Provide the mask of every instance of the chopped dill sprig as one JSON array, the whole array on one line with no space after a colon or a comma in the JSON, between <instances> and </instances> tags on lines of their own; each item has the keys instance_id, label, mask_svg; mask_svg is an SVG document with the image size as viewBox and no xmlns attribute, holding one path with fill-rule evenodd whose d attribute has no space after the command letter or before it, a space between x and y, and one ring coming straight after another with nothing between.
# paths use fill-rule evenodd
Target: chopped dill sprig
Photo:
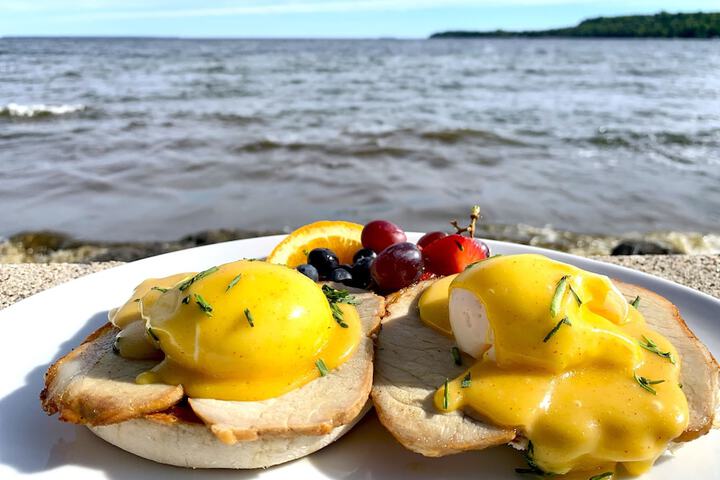
<instances>
[{"instance_id":1,"label":"chopped dill sprig","mask_svg":"<svg viewBox=\"0 0 720 480\"><path fill-rule=\"evenodd\" d=\"M448 379L446 378L444 383L443 402L443 409L447 411L449 403L448 398Z\"/></svg>"},{"instance_id":2,"label":"chopped dill sprig","mask_svg":"<svg viewBox=\"0 0 720 480\"><path fill-rule=\"evenodd\" d=\"M451 352L454 362L457 366L461 366L462 364L462 358L458 347L454 346L453 346L451 350Z\"/></svg>"},{"instance_id":3,"label":"chopped dill sprig","mask_svg":"<svg viewBox=\"0 0 720 480\"><path fill-rule=\"evenodd\" d=\"M153 330L152 327L148 327L147 330L148 335L155 341L158 342L160 341L159 337L157 337L157 336Z\"/></svg>"},{"instance_id":4,"label":"chopped dill sprig","mask_svg":"<svg viewBox=\"0 0 720 480\"><path fill-rule=\"evenodd\" d=\"M340 327L344 328L348 328L348 325L344 321L342 309L337 305L340 303L344 303L352 305L356 305L358 303L354 296L353 296L346 290L339 290L329 286L330 285L323 285L322 290L327 299L330 306L333 317Z\"/></svg>"},{"instance_id":5,"label":"chopped dill sprig","mask_svg":"<svg viewBox=\"0 0 720 480\"><path fill-rule=\"evenodd\" d=\"M322 359L317 359L315 363L318 369L321 376L321 377L325 377L329 372L328 368L327 367Z\"/></svg>"},{"instance_id":6,"label":"chopped dill sprig","mask_svg":"<svg viewBox=\"0 0 720 480\"><path fill-rule=\"evenodd\" d=\"M219 270L218 266L214 266L210 268L200 272L178 284L179 291L184 291L188 288L193 284L198 281Z\"/></svg>"},{"instance_id":7,"label":"chopped dill sprig","mask_svg":"<svg viewBox=\"0 0 720 480\"><path fill-rule=\"evenodd\" d=\"M250 327L254 327L254 320L252 315L249 309L247 308L244 309L244 314L246 318L248 323L249 323Z\"/></svg>"},{"instance_id":8,"label":"chopped dill sprig","mask_svg":"<svg viewBox=\"0 0 720 480\"><path fill-rule=\"evenodd\" d=\"M534 447L532 441L528 441L527 448L524 455L528 468L516 468L514 472L521 474L525 474L543 477L553 476L556 474L551 472L547 472L538 466L534 458Z\"/></svg>"},{"instance_id":9,"label":"chopped dill sprig","mask_svg":"<svg viewBox=\"0 0 720 480\"><path fill-rule=\"evenodd\" d=\"M639 345L643 348L660 356L667 359L674 365L676 362L670 351L664 352L661 351L655 342L643 335L643 340L644 338L645 343L639 341Z\"/></svg>"},{"instance_id":10,"label":"chopped dill sprig","mask_svg":"<svg viewBox=\"0 0 720 480\"><path fill-rule=\"evenodd\" d=\"M552 336L558 331L563 324L568 326L572 326L572 324L568 318L566 317L565 317L559 321L548 333L544 338L542 342L547 343Z\"/></svg>"},{"instance_id":11,"label":"chopped dill sprig","mask_svg":"<svg viewBox=\"0 0 720 480\"><path fill-rule=\"evenodd\" d=\"M630 304L632 306L636 309L638 309L640 302L640 297L638 294L636 297Z\"/></svg>"},{"instance_id":12,"label":"chopped dill sprig","mask_svg":"<svg viewBox=\"0 0 720 480\"><path fill-rule=\"evenodd\" d=\"M229 291L232 288L238 283L241 278L242 274L240 272L239 274L235 276L232 280L227 286L225 292Z\"/></svg>"},{"instance_id":13,"label":"chopped dill sprig","mask_svg":"<svg viewBox=\"0 0 720 480\"><path fill-rule=\"evenodd\" d=\"M461 388L466 388L470 387L471 383L471 372L468 372L464 377L462 381L461 382Z\"/></svg>"},{"instance_id":14,"label":"chopped dill sprig","mask_svg":"<svg viewBox=\"0 0 720 480\"><path fill-rule=\"evenodd\" d=\"M571 285L569 285L569 291L571 292L575 299L579 307L580 306L584 303L580 297Z\"/></svg>"},{"instance_id":15,"label":"chopped dill sprig","mask_svg":"<svg viewBox=\"0 0 720 480\"><path fill-rule=\"evenodd\" d=\"M558 315L563 297L565 293L567 284L569 277L568 275L564 275L558 282L551 302L550 309L551 316L554 318Z\"/></svg>"},{"instance_id":16,"label":"chopped dill sprig","mask_svg":"<svg viewBox=\"0 0 720 480\"><path fill-rule=\"evenodd\" d=\"M199 294L195 292L194 297L195 301L202 312L208 316L212 317L212 313L213 309L211 305Z\"/></svg>"},{"instance_id":17,"label":"chopped dill sprig","mask_svg":"<svg viewBox=\"0 0 720 480\"><path fill-rule=\"evenodd\" d=\"M157 286L153 286L151 289L151 290L155 290L160 292L163 293L167 292L170 289Z\"/></svg>"},{"instance_id":18,"label":"chopped dill sprig","mask_svg":"<svg viewBox=\"0 0 720 480\"><path fill-rule=\"evenodd\" d=\"M665 382L665 380L650 380L645 377L639 376L634 371L634 378L637 383L644 389L649 392L655 395L657 394L656 390L650 385L660 384Z\"/></svg>"}]
</instances>

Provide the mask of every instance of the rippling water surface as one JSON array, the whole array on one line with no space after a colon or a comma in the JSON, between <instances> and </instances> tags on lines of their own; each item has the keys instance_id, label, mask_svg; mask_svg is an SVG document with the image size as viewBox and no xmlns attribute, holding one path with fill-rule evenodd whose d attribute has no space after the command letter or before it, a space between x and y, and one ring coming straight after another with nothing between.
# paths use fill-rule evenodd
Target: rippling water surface
<instances>
[{"instance_id":1,"label":"rippling water surface","mask_svg":"<svg viewBox=\"0 0 720 480\"><path fill-rule=\"evenodd\" d=\"M463 215L472 203L481 203L487 223L546 225L579 232L621 233L630 231L671 230L719 231L720 217L720 44L716 41L500 40L455 41L268 41L0 39L0 235L44 227L100 240L146 240L174 238L199 229L235 227L273 230L321 218L391 218L414 230L437 229L453 216Z\"/></svg>"}]
</instances>

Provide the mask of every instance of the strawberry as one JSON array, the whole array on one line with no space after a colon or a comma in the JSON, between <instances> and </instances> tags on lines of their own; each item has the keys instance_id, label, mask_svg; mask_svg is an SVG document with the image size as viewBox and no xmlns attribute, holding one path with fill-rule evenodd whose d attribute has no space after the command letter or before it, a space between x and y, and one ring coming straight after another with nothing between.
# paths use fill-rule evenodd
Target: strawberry
<instances>
[{"instance_id":1,"label":"strawberry","mask_svg":"<svg viewBox=\"0 0 720 480\"><path fill-rule=\"evenodd\" d=\"M425 265L427 270L438 275L449 275L461 272L469 265L473 263L487 258L488 254L488 249L484 242L479 240L457 234L452 234L434 241L423 249L423 254Z\"/></svg>"}]
</instances>

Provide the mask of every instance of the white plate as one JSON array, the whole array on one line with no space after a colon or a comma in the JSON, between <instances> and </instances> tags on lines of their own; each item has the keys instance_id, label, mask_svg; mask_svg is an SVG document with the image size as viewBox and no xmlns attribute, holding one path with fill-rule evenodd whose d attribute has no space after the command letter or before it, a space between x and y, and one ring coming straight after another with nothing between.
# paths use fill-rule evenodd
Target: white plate
<instances>
[{"instance_id":1,"label":"white plate","mask_svg":"<svg viewBox=\"0 0 720 480\"><path fill-rule=\"evenodd\" d=\"M42 413L38 397L48 365L76 345L89 333L105 322L107 310L125 301L135 284L147 277L168 275L180 271L198 270L240 258L265 256L283 236L273 236L206 246L153 257L87 276L40 293L0 312L0 372L0 479L35 478L71 478L78 480L105 478L182 479L191 477L244 479L333 478L382 479L412 478L437 480L443 478L518 478L512 468L522 466L522 459L508 448L497 448L436 459L425 458L401 448L380 425L374 415L368 415L353 431L336 443L306 458L281 466L259 471L195 471L161 465L134 456L104 442L82 427L63 423ZM675 303L691 328L716 356L720 353L720 301L702 293L643 273L566 254L491 240L489 244L494 253L537 252L615 278L640 285L661 294ZM679 450L674 458L661 461L645 478L660 479L693 478L699 479L720 478L720 433L715 431Z\"/></svg>"}]
</instances>

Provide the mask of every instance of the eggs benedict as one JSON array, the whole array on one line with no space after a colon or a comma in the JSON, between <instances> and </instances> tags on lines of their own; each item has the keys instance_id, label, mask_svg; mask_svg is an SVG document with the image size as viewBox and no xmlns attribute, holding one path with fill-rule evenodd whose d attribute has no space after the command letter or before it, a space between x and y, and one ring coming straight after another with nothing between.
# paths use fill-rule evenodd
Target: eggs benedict
<instances>
[{"instance_id":1,"label":"eggs benedict","mask_svg":"<svg viewBox=\"0 0 720 480\"><path fill-rule=\"evenodd\" d=\"M656 295L629 285L616 285L607 278L539 255L498 256L478 263L459 274L415 286L392 299L381 333L373 398L381 421L405 447L426 455L437 456L512 442L526 447L528 464L519 471L542 475L584 471L588 477L613 472L619 467L634 475L647 471L672 441L688 440L710 429L716 401L718 367L706 349L690 334L672 306ZM413 427L409 418L400 419L401 406L420 405ZM426 372L410 381L394 369L402 361L406 372ZM427 353L420 362L418 348ZM687 365L684 358L692 358L693 365Z\"/></svg>"},{"instance_id":2,"label":"eggs benedict","mask_svg":"<svg viewBox=\"0 0 720 480\"><path fill-rule=\"evenodd\" d=\"M86 425L105 440L146 458L174 465L215 468L255 468L285 462L321 448L347 431L365 413L372 381L373 335L384 307L382 298L360 290L351 292L316 283L291 268L259 261L243 260L213 267L198 273L186 273L141 282L127 302L109 313L110 322L50 368L41 400L48 414L59 412L62 420Z\"/></svg>"}]
</instances>

